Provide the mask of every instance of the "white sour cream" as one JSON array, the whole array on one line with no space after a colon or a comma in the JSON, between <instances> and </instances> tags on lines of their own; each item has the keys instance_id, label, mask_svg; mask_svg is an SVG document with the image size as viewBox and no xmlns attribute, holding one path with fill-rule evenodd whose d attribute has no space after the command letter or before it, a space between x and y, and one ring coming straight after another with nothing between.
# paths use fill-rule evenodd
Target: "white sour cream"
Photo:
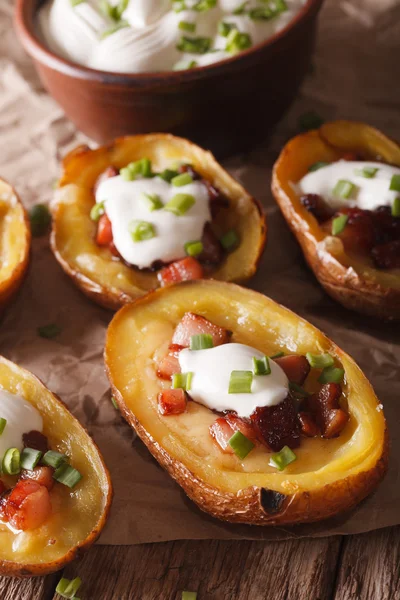
<instances>
[{"instance_id":1,"label":"white sour cream","mask_svg":"<svg viewBox=\"0 0 400 600\"><path fill-rule=\"evenodd\" d=\"M391 206L399 192L389 190L392 176L396 174L400 175L400 168L380 163L341 160L330 164L306 175L298 182L297 188L300 195L313 193L321 195L332 208L336 210L344 206L349 207L358 207L364 210L373 210L381 205ZM333 194L333 190L340 179L351 182L356 187L348 199ZM359 174L366 167L378 169L373 178L366 178Z\"/></svg>"},{"instance_id":2,"label":"white sour cream","mask_svg":"<svg viewBox=\"0 0 400 600\"><path fill-rule=\"evenodd\" d=\"M286 0L287 9L269 20L253 20L247 14L233 15L234 11L243 4L243 0L218 0L215 7L205 11L192 10L198 0L186 0L185 9L175 13L172 0L130 0L121 16L126 26L109 35L104 36L116 23L108 16L103 14L100 8L100 0L87 0L73 6L72 0L49 0L39 12L39 27L41 35L50 49L57 54L78 63L92 68L114 72L132 73L171 70L177 66L186 67L193 61L199 66L221 61L233 55L226 50L227 38L218 34L218 26L221 21L235 24L240 32L250 34L252 46L268 39L287 25L304 5L305 0ZM203 54L192 54L176 49L182 36L211 38L211 50ZM266 7L266 3L261 0L248 0L246 10ZM180 21L195 24L195 31L189 32L179 28ZM110 6L119 5L119 0L110 0Z\"/></svg>"},{"instance_id":3,"label":"white sour cream","mask_svg":"<svg viewBox=\"0 0 400 600\"><path fill-rule=\"evenodd\" d=\"M7 422L4 430L0 437L0 460L2 460L5 453L9 448L17 448L22 451L23 445L22 434L35 430L41 432L43 431L43 420L40 414L35 407L21 397L13 394L3 389L0 389L0 418L4 418Z\"/></svg>"},{"instance_id":4,"label":"white sour cream","mask_svg":"<svg viewBox=\"0 0 400 600\"><path fill-rule=\"evenodd\" d=\"M170 262L186 256L184 247L187 242L201 240L204 226L211 218L209 203L209 196L206 186L200 181L194 181L187 185L179 187L173 186L159 177L138 179L131 181L126 181L119 175L103 181L99 186L96 193L96 202L104 202L105 211L111 222L114 244L125 261L141 268L148 268L156 261ZM178 216L164 209L155 210L151 211L143 194L157 195L161 200L165 204L177 194L190 194L196 199L195 203L185 214ZM155 231L155 237L141 241L133 242L130 225L134 221L143 221L151 224Z\"/></svg>"},{"instance_id":5,"label":"white sour cream","mask_svg":"<svg viewBox=\"0 0 400 600\"><path fill-rule=\"evenodd\" d=\"M254 376L252 382L251 393L243 393L229 394L229 383L232 370L253 370L252 357L262 358L264 354L249 346L237 343L230 343L208 349L195 351L184 349L179 354L179 361L182 373L193 372L189 394L193 400L213 410L224 412L228 410L234 411L241 417L249 417L257 407L273 406L279 404L287 397L289 384L288 380L283 370L274 361L270 359L271 375Z\"/></svg>"}]
</instances>

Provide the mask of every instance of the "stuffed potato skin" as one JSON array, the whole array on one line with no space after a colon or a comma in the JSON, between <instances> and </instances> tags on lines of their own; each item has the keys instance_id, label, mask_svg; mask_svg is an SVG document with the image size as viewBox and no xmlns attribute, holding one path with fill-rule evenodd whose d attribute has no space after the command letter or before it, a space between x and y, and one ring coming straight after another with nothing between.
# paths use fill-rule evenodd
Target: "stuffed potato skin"
<instances>
[{"instance_id":1,"label":"stuffed potato skin","mask_svg":"<svg viewBox=\"0 0 400 600\"><path fill-rule=\"evenodd\" d=\"M323 231L313 215L308 212L300 203L300 199L289 183L298 181L305 175L312 164L321 161L331 162L342 158L344 152L353 152L361 154L366 160L380 160L400 167L400 146L381 132L366 124L348 121L337 121L322 125L319 129L299 135L286 144L274 166L272 181L272 192L289 226L299 242L307 262L321 284L330 296L348 308L364 314L385 319L400 319L400 273L397 268L388 273L372 267L367 261L357 260L347 254L337 238L333 238Z\"/></svg>"},{"instance_id":2,"label":"stuffed potato skin","mask_svg":"<svg viewBox=\"0 0 400 600\"><path fill-rule=\"evenodd\" d=\"M66 273L85 294L102 306L115 310L159 286L156 273L136 270L113 258L108 248L100 248L94 241L95 225L88 215L94 202L93 189L97 178L110 164L119 169L130 162L146 156L152 161L156 170L168 167L175 161L191 162L198 173L220 189L230 199L231 207L222 210L213 222L222 233L231 228L237 229L241 242L239 247L229 255L211 275L217 279L232 281L246 280L255 273L266 241L266 223L261 206L252 196L219 165L211 154L187 140L168 134L150 134L119 138L109 145L94 150L82 145L67 155L63 162L63 170L55 200L52 204L53 222L51 245L56 258Z\"/></svg>"},{"instance_id":3,"label":"stuffed potato skin","mask_svg":"<svg viewBox=\"0 0 400 600\"><path fill-rule=\"evenodd\" d=\"M212 281L182 283L169 289L158 290L121 309L114 317L108 331L105 352L106 368L113 392L123 415L158 461L200 508L213 516L226 521L262 525L280 525L321 520L353 507L370 493L383 477L387 467L388 443L385 420L373 390L363 374L351 359L314 327L293 313L258 293L228 283ZM314 472L310 463L302 468L299 458L297 467L288 467L285 472L250 472L225 464L221 470L211 451L203 447L204 438L187 441L183 434L190 425L189 418L201 419L205 409L189 402L189 414L184 417L160 417L150 398L158 391L148 371L149 357L156 348L151 326L147 331L147 340L139 332L151 315L154 330L165 332L164 340L186 311L194 310L219 325L233 330L234 340L254 346L269 353L286 348L299 353L318 350L329 352L341 361L346 371L346 384L350 423L341 440L325 440L326 448L332 443L336 444L331 461L317 463ZM142 382L133 364L137 360L140 369L143 357L149 383ZM176 428L172 423L171 419L178 419ZM196 433L201 431L196 420ZM144 345L147 351L138 350ZM308 439L301 444L310 444Z\"/></svg>"},{"instance_id":4,"label":"stuffed potato skin","mask_svg":"<svg viewBox=\"0 0 400 600\"><path fill-rule=\"evenodd\" d=\"M80 469L85 478L72 495L66 488L61 491L66 501L60 505L57 500L59 514L54 517L64 519L64 528L71 528L66 538L56 544L54 552L51 547L44 547L42 539L36 539L36 529L29 532L31 542L26 550L15 552L5 538L12 534L3 533L0 551L0 575L22 577L42 576L59 570L86 551L98 538L106 523L110 510L112 498L112 486L109 472L95 443L83 427L69 411L60 398L48 390L44 384L31 373L0 356L0 385L12 393L22 394L41 413L44 423L44 432L51 443L51 447L69 455L73 464ZM63 507L71 508L71 512L63 513ZM57 536L55 526L51 524L53 534Z\"/></svg>"},{"instance_id":5,"label":"stuffed potato skin","mask_svg":"<svg viewBox=\"0 0 400 600\"><path fill-rule=\"evenodd\" d=\"M26 211L21 201L16 192L8 182L0 178L0 253L1 257L0 280L0 313L10 303L20 287L27 273L29 264L31 240L31 236L29 219Z\"/></svg>"}]
</instances>

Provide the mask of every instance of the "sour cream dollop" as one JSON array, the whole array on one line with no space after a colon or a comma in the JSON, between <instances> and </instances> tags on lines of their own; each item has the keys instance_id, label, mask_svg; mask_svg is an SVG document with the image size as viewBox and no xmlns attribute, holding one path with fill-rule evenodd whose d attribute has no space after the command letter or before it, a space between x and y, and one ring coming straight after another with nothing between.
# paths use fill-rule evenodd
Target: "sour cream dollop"
<instances>
[{"instance_id":1,"label":"sour cream dollop","mask_svg":"<svg viewBox=\"0 0 400 600\"><path fill-rule=\"evenodd\" d=\"M23 434L27 433L33 430L43 432L43 421L42 417L35 407L20 396L11 393L3 389L0 389L0 417L6 419L7 422L3 432L0 436L0 459L1 461L6 451L10 448L17 448L22 451L23 445Z\"/></svg>"},{"instance_id":2,"label":"sour cream dollop","mask_svg":"<svg viewBox=\"0 0 400 600\"><path fill-rule=\"evenodd\" d=\"M115 21L110 14L111 10L104 10L108 2L97 0L49 0L39 12L39 30L45 42L51 50L61 56L83 65L100 70L129 73L162 71L177 68L191 68L221 61L241 50L241 45L235 48L230 47L228 38L220 33L219 26L221 22L228 23L247 36L243 49L266 40L285 27L305 4L305 0L272 0L268 3L263 0L249 0L243 5L243 0L217 0L214 6L203 1L203 8L199 8L199 0L129 0L125 4L119 0L109 0L108 7L122 6L122 10ZM208 42L204 52L192 52L192 48L182 43L182 37L193 38L206 38ZM268 18L256 18L254 10L271 11Z\"/></svg>"},{"instance_id":3,"label":"sour cream dollop","mask_svg":"<svg viewBox=\"0 0 400 600\"><path fill-rule=\"evenodd\" d=\"M264 356L261 352L249 346L237 343L229 343L217 347L195 351L184 348L179 354L179 361L182 373L193 372L189 394L193 400L213 410L222 412L228 410L236 412L239 417L250 417L257 407L274 406L282 402L288 396L289 383L284 371L274 361L270 359L271 375L253 376L251 393L239 393L229 394L229 383L232 371L237 370L253 371L253 357L260 359Z\"/></svg>"},{"instance_id":4,"label":"sour cream dollop","mask_svg":"<svg viewBox=\"0 0 400 600\"><path fill-rule=\"evenodd\" d=\"M393 175L400 175L400 168L376 162L347 161L341 160L322 167L304 176L297 184L298 190L301 195L314 193L320 195L336 211L342 207L357 207L364 210L373 210L382 205L392 206L396 197L400 193L390 189L390 185ZM334 188L340 180L350 181L354 186L349 198L343 198L333 192ZM366 177L362 175L364 169L377 169L372 177Z\"/></svg>"},{"instance_id":5,"label":"sour cream dollop","mask_svg":"<svg viewBox=\"0 0 400 600\"><path fill-rule=\"evenodd\" d=\"M169 262L185 257L185 243L201 240L205 223L211 220L211 215L209 205L209 196L206 186L200 181L194 181L184 186L176 187L158 177L138 179L131 181L126 181L120 175L108 179L101 183L96 192L96 202L104 202L105 211L112 224L113 240L115 246L125 261L141 268L150 268L155 261ZM187 194L193 196L195 202L193 206L182 215L177 215L163 208L151 211L145 194L157 196L165 206L176 194ZM154 229L154 237L141 241L133 241L132 234L132 225L135 221L149 223Z\"/></svg>"}]
</instances>

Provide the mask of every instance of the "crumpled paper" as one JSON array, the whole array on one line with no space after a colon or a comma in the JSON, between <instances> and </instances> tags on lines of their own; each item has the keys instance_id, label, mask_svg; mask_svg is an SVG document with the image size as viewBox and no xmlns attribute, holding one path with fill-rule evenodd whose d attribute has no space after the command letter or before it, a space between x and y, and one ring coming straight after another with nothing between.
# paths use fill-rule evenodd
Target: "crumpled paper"
<instances>
[{"instance_id":1,"label":"crumpled paper","mask_svg":"<svg viewBox=\"0 0 400 600\"><path fill-rule=\"evenodd\" d=\"M297 130L297 118L305 111L314 110L326 119L345 118L364 120L380 128L396 139L400 139L400 98L398 80L393 76L397 69L400 33L400 6L397 0L327 0L320 16L319 34L313 69L295 103L266 144L253 152L227 160L224 164L265 207L269 226L268 246L258 273L249 285L291 308L320 328L340 346L354 357L367 374L384 406L391 437L390 470L378 490L351 513L322 523L288 528L261 528L222 523L200 512L155 461L112 405L102 359L105 332L112 315L87 300L62 272L50 251L47 238L34 240L30 273L19 296L7 313L0 330L0 352L10 359L31 370L65 401L73 413L89 430L100 447L112 476L115 492L111 518L101 539L102 544L130 544L178 539L216 538L283 539L291 537L357 533L400 523L400 482L399 467L400 445L400 332L398 326L378 322L349 312L328 298L306 266L301 251L288 230L270 192L271 167L281 147ZM58 175L60 158L72 147L87 141L63 115L62 111L42 89L31 63L21 48L12 29L12 0L0 2L0 174L14 185L27 206L51 200L53 183ZM55 322L63 329L61 335L52 341L38 337L36 327Z\"/></svg>"}]
</instances>

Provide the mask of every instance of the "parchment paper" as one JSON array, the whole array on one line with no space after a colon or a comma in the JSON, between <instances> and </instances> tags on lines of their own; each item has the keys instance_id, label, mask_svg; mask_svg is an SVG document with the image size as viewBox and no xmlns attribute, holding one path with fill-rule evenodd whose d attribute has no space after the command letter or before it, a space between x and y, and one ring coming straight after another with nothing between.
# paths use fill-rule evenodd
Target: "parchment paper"
<instances>
[{"instance_id":1,"label":"parchment paper","mask_svg":"<svg viewBox=\"0 0 400 600\"><path fill-rule=\"evenodd\" d=\"M288 230L274 202L269 189L271 167L283 143L297 131L297 119L304 111L315 110L326 119L349 118L364 120L381 128L393 137L400 139L398 60L400 48L400 6L398 0L327 0L321 14L319 35L313 70L295 104L265 145L250 154L231 159L224 164L266 207L269 223L268 247L259 271L251 286L293 309L324 331L340 346L354 356L371 380L384 406L390 430L392 446L389 473L377 492L352 513L321 524L282 529L233 526L219 522L201 513L158 465L110 403L109 387L103 370L102 353L105 331L112 314L87 301L61 271L50 252L47 239L35 240L30 274L16 302L8 312L0 330L0 353L38 374L54 392L60 394L71 410L87 427L101 448L113 478L115 495L111 519L101 540L102 544L129 544L190 538L212 538L283 539L295 536L319 536L357 533L400 523L400 382L399 377L400 337L398 328L350 313L327 297L305 265L300 250ZM12 30L12 0L0 0L0 174L14 184L27 206L50 200L60 158L69 148L86 141L64 117L62 111L42 89L31 64L19 45ZM54 322L62 327L62 334L54 341L38 338L36 327Z\"/></svg>"}]
</instances>

